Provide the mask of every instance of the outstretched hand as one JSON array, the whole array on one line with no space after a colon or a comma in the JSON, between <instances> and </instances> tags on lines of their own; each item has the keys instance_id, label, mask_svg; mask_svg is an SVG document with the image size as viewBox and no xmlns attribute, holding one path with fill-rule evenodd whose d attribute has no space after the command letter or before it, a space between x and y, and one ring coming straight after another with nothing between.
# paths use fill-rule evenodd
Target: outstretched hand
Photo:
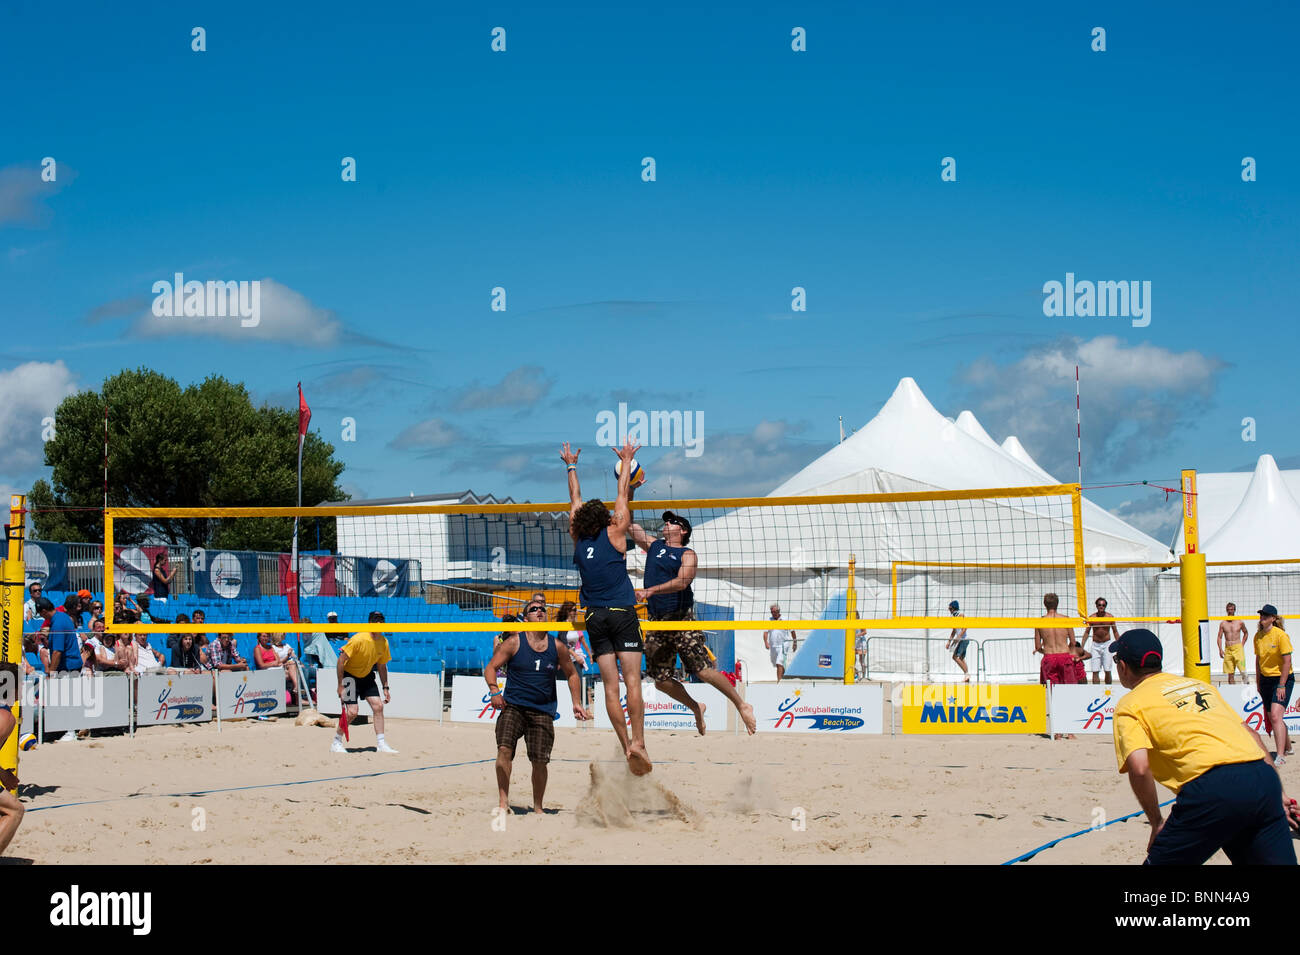
<instances>
[{"instance_id":1,"label":"outstretched hand","mask_svg":"<svg viewBox=\"0 0 1300 955\"><path fill-rule=\"evenodd\" d=\"M564 442L562 446L560 456L566 465L576 465L581 448L576 451L571 451L570 442Z\"/></svg>"},{"instance_id":2,"label":"outstretched hand","mask_svg":"<svg viewBox=\"0 0 1300 955\"><path fill-rule=\"evenodd\" d=\"M641 445L633 446L630 440L625 440L624 445L620 448L610 448L625 464L631 462L634 458L637 451L641 450Z\"/></svg>"}]
</instances>

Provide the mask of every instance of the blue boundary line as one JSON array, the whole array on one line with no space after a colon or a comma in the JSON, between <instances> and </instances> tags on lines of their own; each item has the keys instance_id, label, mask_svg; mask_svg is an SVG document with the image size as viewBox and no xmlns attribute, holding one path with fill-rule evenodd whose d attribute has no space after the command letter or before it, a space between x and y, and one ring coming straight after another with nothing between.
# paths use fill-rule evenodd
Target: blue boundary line
<instances>
[{"instance_id":1,"label":"blue boundary line","mask_svg":"<svg viewBox=\"0 0 1300 955\"><path fill-rule=\"evenodd\" d=\"M495 762L494 758L403 769L385 770L369 773L324 778L271 783L203 790L197 790L174 793L140 793L72 803L30 807L26 809L27 813L46 810L100 804L134 798L176 798L289 786L293 786L368 778L482 764Z\"/></svg>"},{"instance_id":2,"label":"blue boundary line","mask_svg":"<svg viewBox=\"0 0 1300 955\"><path fill-rule=\"evenodd\" d=\"M1030 851L1005 862L1001 865L1010 865L1031 859L1040 852L1053 847L1061 842L1119 823L1143 814L1144 810L1140 810L1110 821L1095 829L1091 827L1058 838ZM1170 799L1159 804L1160 808L1169 805L1176 799Z\"/></svg>"}]
</instances>

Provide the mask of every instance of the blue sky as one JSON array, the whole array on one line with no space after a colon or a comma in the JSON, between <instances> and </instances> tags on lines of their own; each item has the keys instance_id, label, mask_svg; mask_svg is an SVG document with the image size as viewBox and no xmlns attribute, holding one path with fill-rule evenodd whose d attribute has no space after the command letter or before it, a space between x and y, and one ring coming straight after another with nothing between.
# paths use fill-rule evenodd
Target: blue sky
<instances>
[{"instance_id":1,"label":"blue sky","mask_svg":"<svg viewBox=\"0 0 1300 955\"><path fill-rule=\"evenodd\" d=\"M610 10L601 5L491 7L221 4L49 5L18 1L0 13L6 96L0 99L0 439L9 449L0 484L24 490L41 474L39 421L65 392L143 364L190 383L214 372L245 382L257 398L286 404L302 379L319 429L347 465L343 480L358 497L462 489L548 501L564 494L557 444L570 439L603 465L613 456L594 445L598 412L618 408L703 412L704 454L649 448L642 455L656 493L732 495L767 491L836 441L839 414L850 429L865 424L906 374L948 415L970 407L997 440L1014 431L1047 470L1074 477L1073 363L1083 360L1085 483L1173 479L1184 465L1211 472L1248 466L1263 452L1300 466L1300 436L1286 383L1298 339L1296 77L1289 43L1300 16L1281 2L1253 6L1249 17L1197 6L1094 4L917 7L674 5ZM201 280L263 280L269 299L257 330L149 320L152 284L177 272ZM1082 279L1151 281L1152 319L1044 317L1042 284L1070 272ZM1151 531L1169 524L1160 495L1127 489L1095 495ZM792 287L807 289L807 312L790 311ZM341 159L356 157L357 182L340 181ZM791 28L807 29L807 52L791 51ZM39 180L45 156L57 160L57 182ZM356 418L356 442L340 441L342 418ZM1241 181L1244 156L1258 161L1258 181ZM944 156L956 158L957 181L939 179ZM207 52L191 51L192 27L205 28ZM490 51L495 26L506 28L506 53ZM657 181L641 181L644 156L655 157ZM1090 49L1095 26L1106 28L1106 52ZM506 288L506 312L490 309L495 286ZM1242 442L1244 417L1255 419L1256 442Z\"/></svg>"}]
</instances>

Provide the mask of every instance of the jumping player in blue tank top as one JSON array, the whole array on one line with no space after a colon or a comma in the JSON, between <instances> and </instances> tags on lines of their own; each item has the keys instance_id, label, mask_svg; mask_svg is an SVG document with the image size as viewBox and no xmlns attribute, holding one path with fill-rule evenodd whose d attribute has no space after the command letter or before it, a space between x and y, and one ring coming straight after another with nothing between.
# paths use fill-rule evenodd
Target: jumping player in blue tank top
<instances>
[{"instance_id":1,"label":"jumping player in blue tank top","mask_svg":"<svg viewBox=\"0 0 1300 955\"><path fill-rule=\"evenodd\" d=\"M639 523L630 524L630 533L634 542L646 552L643 588L636 591L636 599L646 601L649 619L653 621L673 620L695 621L693 584L698 565L697 553L686 545L690 538L691 527L688 519L671 511L664 511L659 539L652 539ZM695 628L648 631L645 641L647 670L657 689L690 709L694 715L699 735L705 735L704 704L695 700L674 674L674 662L679 656L685 670L720 691L736 708L749 734L756 733L756 722L752 707L742 699L729 679L714 666L715 660L707 645L703 632Z\"/></svg>"},{"instance_id":2,"label":"jumping player in blue tank top","mask_svg":"<svg viewBox=\"0 0 1300 955\"><path fill-rule=\"evenodd\" d=\"M556 678L561 672L568 682L575 717L582 722L591 718L581 703L581 682L565 644L546 631L547 610L544 602L532 598L524 609L522 621L538 628L508 633L495 650L483 673L488 685L491 705L499 711L496 721L497 760L496 769L500 810L507 810L511 771L519 737L525 738L531 765L534 811L541 813L548 776L548 766L554 742L554 720L559 717ZM497 685L498 670L505 667L507 688L502 693Z\"/></svg>"},{"instance_id":3,"label":"jumping player in blue tank top","mask_svg":"<svg viewBox=\"0 0 1300 955\"><path fill-rule=\"evenodd\" d=\"M603 683L607 710L633 775L644 775L653 769L644 742L644 703L641 688L643 644L635 607L636 599L626 568L627 533L630 525L629 496L630 465L638 448L627 442L615 452L622 461L613 515L598 497L583 503L577 473L577 462L581 449L572 452L567 441L560 451L567 468L567 481L571 504L569 529L575 545L574 560L582 582L580 601L584 609L586 631ZM625 680L627 709L626 721L619 697L619 667Z\"/></svg>"}]
</instances>

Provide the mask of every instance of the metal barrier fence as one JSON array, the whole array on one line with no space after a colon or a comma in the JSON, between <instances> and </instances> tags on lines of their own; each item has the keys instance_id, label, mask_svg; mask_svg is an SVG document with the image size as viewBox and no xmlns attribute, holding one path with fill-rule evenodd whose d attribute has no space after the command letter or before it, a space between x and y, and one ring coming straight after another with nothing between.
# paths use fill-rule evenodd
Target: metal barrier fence
<instances>
[{"instance_id":1,"label":"metal barrier fence","mask_svg":"<svg viewBox=\"0 0 1300 955\"><path fill-rule=\"evenodd\" d=\"M963 676L960 669L952 660L952 651L947 648L947 637L869 636L866 641L864 656L864 679L946 681ZM971 678L981 680L1010 678L1036 681L1039 677L1038 657L1034 653L1033 636L1006 638L991 638L981 641L972 640L966 658Z\"/></svg>"}]
</instances>

